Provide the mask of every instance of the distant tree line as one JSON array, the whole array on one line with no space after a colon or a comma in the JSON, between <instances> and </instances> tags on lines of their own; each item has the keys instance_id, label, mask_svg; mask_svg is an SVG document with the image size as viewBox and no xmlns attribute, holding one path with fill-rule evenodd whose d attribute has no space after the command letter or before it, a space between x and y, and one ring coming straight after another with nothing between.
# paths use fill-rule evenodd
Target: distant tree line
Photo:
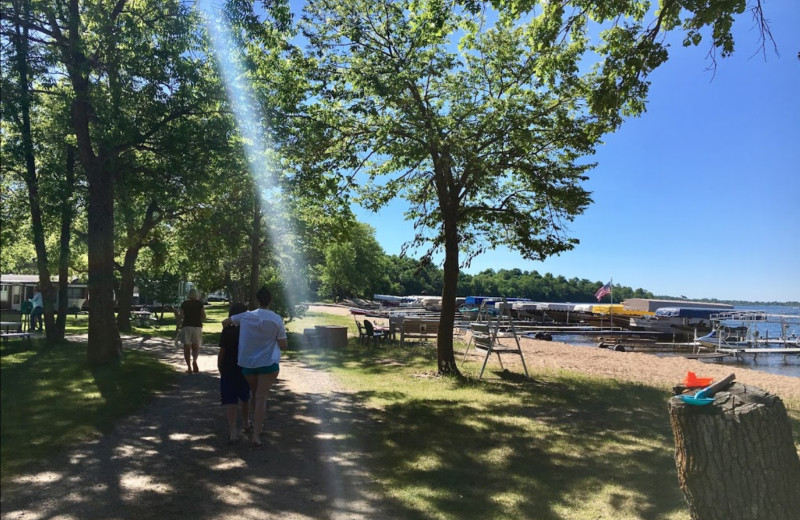
<instances>
[{"instance_id":1,"label":"distant tree line","mask_svg":"<svg viewBox=\"0 0 800 520\"><path fill-rule=\"evenodd\" d=\"M329 244L319 256L320 263L310 268L312 275L310 297L338 300L354 297L369 299L375 294L388 294L400 296L419 295L441 295L443 282L443 269L426 258L420 260L400 255L386 255L374 236L375 230L366 224L355 223L342 240ZM585 303L596 302L594 294L606 281L593 281L583 278L568 278L550 273L540 274L537 270L527 271L516 269L488 269L476 274L459 273L458 296L502 296L540 301ZM617 303L629 298L673 299L678 300L687 298L671 295L656 295L645 289L613 284L613 300ZM713 298L690 298L694 301L740 305L781 305L798 306L799 302L757 302L721 300ZM610 296L604 296L601 303L610 303Z\"/></svg>"},{"instance_id":2,"label":"distant tree line","mask_svg":"<svg viewBox=\"0 0 800 520\"><path fill-rule=\"evenodd\" d=\"M374 229L364 224L357 224L347 239L329 245L320 257L325 259L310 271L317 275L310 285L317 298L339 300L353 297L370 298L375 294L388 294L400 296L419 295L442 295L444 270L426 258L421 260L397 255L386 255L374 237ZM524 271L520 269L488 269L476 274L459 273L458 296L502 296L552 302L596 302L594 294L606 282L566 277L549 273L543 275L536 271ZM653 294L645 289L616 285L612 288L614 301L619 302L627 298L654 298ZM610 303L610 296L604 296L601 302Z\"/></svg>"}]
</instances>

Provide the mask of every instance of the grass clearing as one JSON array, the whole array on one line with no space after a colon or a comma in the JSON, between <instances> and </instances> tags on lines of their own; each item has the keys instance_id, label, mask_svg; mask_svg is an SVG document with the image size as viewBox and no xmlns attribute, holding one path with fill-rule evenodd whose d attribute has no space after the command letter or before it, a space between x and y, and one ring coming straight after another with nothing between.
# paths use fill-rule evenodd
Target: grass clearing
<instances>
[{"instance_id":1,"label":"grass clearing","mask_svg":"<svg viewBox=\"0 0 800 520\"><path fill-rule=\"evenodd\" d=\"M353 337L345 349L312 349L303 347L299 333L316 325L344 325L355 335L353 317L311 312L286 324L290 340L289 356L297 356L313 367L329 371L364 405L349 434L338 440L365 454L369 469L400 519L652 519L685 520L690 516L678 487L666 402L670 395L666 389L587 376L567 371L534 372L530 381L518 373L500 372L491 364L484 381L436 376L436 352L431 342L408 342L403 349L396 343L362 345ZM127 350L124 363L93 372L85 368L85 343L67 343L48 348L38 339L30 349L24 342L11 342L2 348L2 478L70 444L103 433L117 420L139 409L154 393L169 386L177 373L144 353ZM215 344L228 308L224 303L206 307L205 343ZM796 444L800 445L800 402L787 402ZM174 323L141 330L150 336L174 337ZM476 375L479 365L468 364L463 372Z\"/></svg>"},{"instance_id":2,"label":"grass clearing","mask_svg":"<svg viewBox=\"0 0 800 520\"><path fill-rule=\"evenodd\" d=\"M175 380L176 372L169 366L144 353L126 349L123 363L92 370L86 366L86 343L64 342L47 347L42 339L34 339L30 348L26 342L14 341L0 347L0 398L2 410L2 421L0 425L0 472L3 480L34 462L47 456L73 443L95 437L109 430L116 420L129 415L149 401L156 393L165 389Z\"/></svg>"},{"instance_id":3,"label":"grass clearing","mask_svg":"<svg viewBox=\"0 0 800 520\"><path fill-rule=\"evenodd\" d=\"M365 345L352 338L346 349L300 349L297 334L317 320L333 325L333 315L304 320L299 328L288 323L292 345L309 365L333 372L366 407L372 426L352 433L364 453L368 453L374 477L397 507L411 518L460 519L555 519L642 518L685 519L690 516L677 483L673 440L665 404L669 396L663 389L590 377L568 372L534 373L531 381L516 373L490 371L488 380L447 378L435 375L436 352L430 343ZM466 373L480 368L468 365Z\"/></svg>"}]
</instances>

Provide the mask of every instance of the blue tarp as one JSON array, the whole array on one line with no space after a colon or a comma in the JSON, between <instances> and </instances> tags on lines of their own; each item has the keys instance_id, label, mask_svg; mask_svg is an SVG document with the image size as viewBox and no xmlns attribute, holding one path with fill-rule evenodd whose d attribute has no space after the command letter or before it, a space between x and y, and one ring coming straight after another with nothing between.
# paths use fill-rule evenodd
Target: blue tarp
<instances>
[{"instance_id":1,"label":"blue tarp","mask_svg":"<svg viewBox=\"0 0 800 520\"><path fill-rule=\"evenodd\" d=\"M465 304L470 305L479 305L485 300L493 300L493 302L496 298L495 297L475 296L468 296L467 298L466 296Z\"/></svg>"}]
</instances>

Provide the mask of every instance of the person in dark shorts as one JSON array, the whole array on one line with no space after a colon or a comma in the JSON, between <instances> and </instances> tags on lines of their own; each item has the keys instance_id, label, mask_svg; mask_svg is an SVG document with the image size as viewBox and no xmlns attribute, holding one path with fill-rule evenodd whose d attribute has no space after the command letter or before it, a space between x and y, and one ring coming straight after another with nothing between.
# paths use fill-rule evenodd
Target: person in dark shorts
<instances>
[{"instance_id":1,"label":"person in dark shorts","mask_svg":"<svg viewBox=\"0 0 800 520\"><path fill-rule=\"evenodd\" d=\"M249 434L253 427L252 423L249 419L249 408L250 388L242 373L238 363L239 326L224 327L219 342L219 350L217 364L220 374L220 386L221 404L224 406L229 429L228 443L232 444L238 441L237 426L237 405L241 400L242 406L243 433ZM229 316L240 314L247 311L247 307L242 303L232 303L229 312Z\"/></svg>"},{"instance_id":2,"label":"person in dark shorts","mask_svg":"<svg viewBox=\"0 0 800 520\"><path fill-rule=\"evenodd\" d=\"M184 335L184 355L187 366L187 373L198 373L199 369L197 364L197 360L199 355L199 348L202 343L202 324L206 317L203 303L199 298L197 291L192 289L188 293L187 300L182 303L180 307L180 318L182 322L182 327Z\"/></svg>"},{"instance_id":3,"label":"person in dark shorts","mask_svg":"<svg viewBox=\"0 0 800 520\"><path fill-rule=\"evenodd\" d=\"M240 326L239 364L252 392L254 404L253 418L254 426L251 436L252 444L257 447L263 446L260 435L265 420L267 397L270 389L277 379L279 372L279 363L281 356L281 350L287 349L287 337L284 324L280 316L269 309L272 297L267 287L263 287L255 294L259 304L259 309L231 316L222 321L223 327Z\"/></svg>"}]
</instances>

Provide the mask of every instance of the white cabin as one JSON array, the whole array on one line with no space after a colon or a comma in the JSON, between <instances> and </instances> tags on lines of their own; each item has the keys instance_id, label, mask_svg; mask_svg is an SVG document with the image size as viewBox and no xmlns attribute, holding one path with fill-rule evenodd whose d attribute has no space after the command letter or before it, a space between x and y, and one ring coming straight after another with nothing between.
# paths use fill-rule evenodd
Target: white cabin
<instances>
[{"instance_id":1,"label":"white cabin","mask_svg":"<svg viewBox=\"0 0 800 520\"><path fill-rule=\"evenodd\" d=\"M4 310L20 310L22 301L29 300L33 295L34 289L39 283L39 275L4 274L0 274L0 308ZM88 284L73 282L68 285L67 292L67 308L81 308L88 296ZM58 276L50 278L53 284L58 284Z\"/></svg>"}]
</instances>

